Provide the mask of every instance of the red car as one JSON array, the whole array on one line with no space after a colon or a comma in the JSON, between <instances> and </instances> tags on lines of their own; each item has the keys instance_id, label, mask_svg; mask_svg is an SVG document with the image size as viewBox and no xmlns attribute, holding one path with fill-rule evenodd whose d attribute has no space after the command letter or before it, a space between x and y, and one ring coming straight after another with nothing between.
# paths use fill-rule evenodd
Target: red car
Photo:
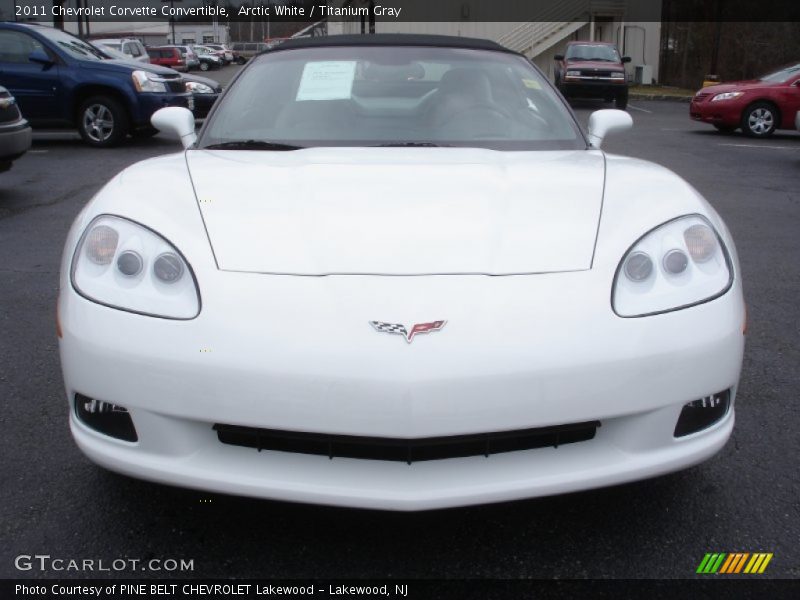
<instances>
[{"instance_id":1,"label":"red car","mask_svg":"<svg viewBox=\"0 0 800 600\"><path fill-rule=\"evenodd\" d=\"M187 65L182 53L177 47L168 46L162 47L148 47L147 52L150 58L150 63L168 67L181 71L188 71Z\"/></svg>"},{"instance_id":2,"label":"red car","mask_svg":"<svg viewBox=\"0 0 800 600\"><path fill-rule=\"evenodd\" d=\"M697 92L690 104L690 115L692 119L711 124L721 132L731 132L740 127L746 135L754 137L768 137L777 129L795 129L795 116L800 108L800 62L786 67L754 80L726 83L705 87Z\"/></svg>"}]
</instances>

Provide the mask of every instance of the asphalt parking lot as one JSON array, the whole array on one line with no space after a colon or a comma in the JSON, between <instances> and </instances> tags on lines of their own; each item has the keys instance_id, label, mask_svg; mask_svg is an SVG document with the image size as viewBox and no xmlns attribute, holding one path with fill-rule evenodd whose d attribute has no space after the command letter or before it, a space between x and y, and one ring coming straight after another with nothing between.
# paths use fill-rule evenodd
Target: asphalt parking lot
<instances>
[{"instance_id":1,"label":"asphalt parking lot","mask_svg":"<svg viewBox=\"0 0 800 600\"><path fill-rule=\"evenodd\" d=\"M138 160L178 150L178 145L159 136L108 150L92 150L69 136L37 136L33 149L0 178L0 427L0 507L0 577L82 576L73 572L19 572L13 565L18 554L45 554L67 558L193 558L195 571L174 575L211 577L320 578L378 577L445 578L692 577L705 552L773 552L768 577L800 577L800 413L797 409L800 394L798 294L800 278L800 179L800 133L784 131L765 141L724 134L689 120L685 103L635 101L629 110L635 121L634 131L607 140L605 150L652 160L675 170L706 196L726 220L738 246L749 310L749 328L733 438L720 454L700 466L668 476L602 490L497 505L414 514L388 513L299 505L206 494L133 480L101 470L84 458L70 438L56 342L54 317L59 263L66 232L75 215L110 176ZM585 103L575 109L583 122L599 104Z\"/></svg>"}]
</instances>

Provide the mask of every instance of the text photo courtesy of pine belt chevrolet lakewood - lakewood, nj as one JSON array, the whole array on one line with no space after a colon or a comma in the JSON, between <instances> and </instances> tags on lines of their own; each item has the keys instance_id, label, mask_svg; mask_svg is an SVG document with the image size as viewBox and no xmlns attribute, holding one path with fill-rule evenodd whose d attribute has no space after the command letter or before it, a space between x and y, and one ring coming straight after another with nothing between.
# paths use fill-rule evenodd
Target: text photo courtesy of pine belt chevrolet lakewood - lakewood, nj
<instances>
[{"instance_id":1,"label":"text photo courtesy of pine belt chevrolet lakewood - lakewood, nj","mask_svg":"<svg viewBox=\"0 0 800 600\"><path fill-rule=\"evenodd\" d=\"M60 0L35 3L0 0L0 253L7 263L0 271L0 390L7 431L0 451L8 538L0 557L0 596L415 596L489 597L507 580L510 594L528 595L552 580L668 579L703 586L717 581L751 591L797 575L798 500L796 391L797 169L800 111L800 59L789 41L800 35L800 19L762 20L743 8L722 16L688 1L448 2L293 1L239 2ZM654 557L645 575L632 555ZM778 582L768 597L793 596Z\"/></svg>"}]
</instances>

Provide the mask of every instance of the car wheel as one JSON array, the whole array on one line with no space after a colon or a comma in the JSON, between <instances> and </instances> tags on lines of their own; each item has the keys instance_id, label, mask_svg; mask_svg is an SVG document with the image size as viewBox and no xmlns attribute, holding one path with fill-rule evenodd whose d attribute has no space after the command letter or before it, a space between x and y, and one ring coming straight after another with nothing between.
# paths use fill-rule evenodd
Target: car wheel
<instances>
[{"instance_id":1,"label":"car wheel","mask_svg":"<svg viewBox=\"0 0 800 600\"><path fill-rule=\"evenodd\" d=\"M244 65L246 61L247 60L243 57L238 57L236 61L238 65Z\"/></svg>"},{"instance_id":2,"label":"car wheel","mask_svg":"<svg viewBox=\"0 0 800 600\"><path fill-rule=\"evenodd\" d=\"M208 71L209 69L209 67L208 63L205 62L201 62L199 67L201 71Z\"/></svg>"},{"instance_id":3,"label":"car wheel","mask_svg":"<svg viewBox=\"0 0 800 600\"><path fill-rule=\"evenodd\" d=\"M778 114L776 109L772 104L764 102L757 102L746 108L743 114L741 126L744 133L749 136L754 137L768 137L775 131L778 119Z\"/></svg>"},{"instance_id":4,"label":"car wheel","mask_svg":"<svg viewBox=\"0 0 800 600\"><path fill-rule=\"evenodd\" d=\"M129 129L129 119L123 106L115 99L105 96L96 96L88 99L81 104L78 113L78 131L85 142L96 147L108 147L116 145L124 139Z\"/></svg>"},{"instance_id":5,"label":"car wheel","mask_svg":"<svg viewBox=\"0 0 800 600\"><path fill-rule=\"evenodd\" d=\"M623 93L618 94L615 98L615 108L622 110L626 109L628 102L628 92L626 91Z\"/></svg>"}]
</instances>

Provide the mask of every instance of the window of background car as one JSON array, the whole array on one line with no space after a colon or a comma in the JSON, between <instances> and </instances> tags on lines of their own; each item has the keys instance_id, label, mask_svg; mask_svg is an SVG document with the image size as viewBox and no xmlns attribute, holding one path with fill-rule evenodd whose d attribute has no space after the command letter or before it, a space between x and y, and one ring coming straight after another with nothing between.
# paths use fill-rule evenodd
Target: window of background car
<instances>
[{"instance_id":1,"label":"window of background car","mask_svg":"<svg viewBox=\"0 0 800 600\"><path fill-rule=\"evenodd\" d=\"M34 50L43 49L42 45L31 36L21 32L6 30L0 31L0 62L5 63L29 63L29 56Z\"/></svg>"},{"instance_id":2,"label":"window of background car","mask_svg":"<svg viewBox=\"0 0 800 600\"><path fill-rule=\"evenodd\" d=\"M763 81L777 83L783 83L788 81L794 77L800 74L800 64L796 64L784 68L778 71L762 76L761 79Z\"/></svg>"},{"instance_id":3,"label":"window of background car","mask_svg":"<svg viewBox=\"0 0 800 600\"><path fill-rule=\"evenodd\" d=\"M620 62L620 57L617 51L613 46L598 44L575 44L568 46L566 58L572 60L598 61L613 62Z\"/></svg>"},{"instance_id":4,"label":"window of background car","mask_svg":"<svg viewBox=\"0 0 800 600\"><path fill-rule=\"evenodd\" d=\"M124 52L127 54L129 54L135 57L141 56L141 52L138 46L138 44L134 43L127 43Z\"/></svg>"},{"instance_id":5,"label":"window of background car","mask_svg":"<svg viewBox=\"0 0 800 600\"><path fill-rule=\"evenodd\" d=\"M356 146L401 143L424 143L514 150L586 148L586 143L573 117L541 74L521 57L505 52L429 47L356 46L297 49L262 55L238 78L205 129L199 146L245 140L278 142L303 146L334 145Z\"/></svg>"}]
</instances>

